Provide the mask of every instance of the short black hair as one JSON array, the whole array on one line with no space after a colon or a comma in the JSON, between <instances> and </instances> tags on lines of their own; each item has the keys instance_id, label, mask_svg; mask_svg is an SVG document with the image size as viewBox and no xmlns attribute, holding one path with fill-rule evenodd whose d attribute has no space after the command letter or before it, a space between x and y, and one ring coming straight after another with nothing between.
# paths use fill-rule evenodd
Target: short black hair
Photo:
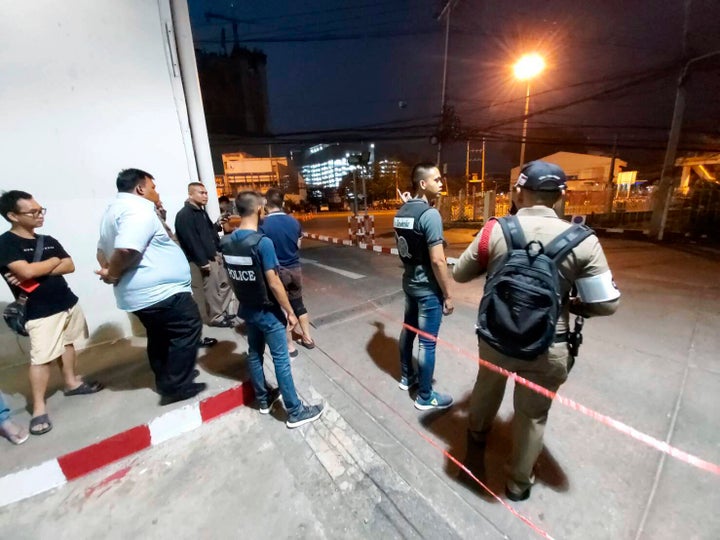
<instances>
[{"instance_id":1,"label":"short black hair","mask_svg":"<svg viewBox=\"0 0 720 540\"><path fill-rule=\"evenodd\" d=\"M528 198L535 203L550 207L554 206L557 201L562 197L562 191L542 191L532 190L521 187L520 189L525 193L525 197Z\"/></svg>"},{"instance_id":2,"label":"short black hair","mask_svg":"<svg viewBox=\"0 0 720 540\"><path fill-rule=\"evenodd\" d=\"M258 211L262 203L262 196L257 191L242 191L237 195L235 203L239 217L247 217L252 215Z\"/></svg>"},{"instance_id":3,"label":"short black hair","mask_svg":"<svg viewBox=\"0 0 720 540\"><path fill-rule=\"evenodd\" d=\"M221 203L230 203L230 200L228 196L223 195L218 198L218 202Z\"/></svg>"},{"instance_id":4,"label":"short black hair","mask_svg":"<svg viewBox=\"0 0 720 540\"><path fill-rule=\"evenodd\" d=\"M192 181L194 182L190 182L187 187L189 192L190 190L190 188L193 187L197 186L198 187L205 187L203 183L202 182Z\"/></svg>"},{"instance_id":5,"label":"short black hair","mask_svg":"<svg viewBox=\"0 0 720 540\"><path fill-rule=\"evenodd\" d=\"M411 177L412 187L414 191L418 190L420 185L420 181L426 179L428 172L432 169L438 167L434 162L427 161L425 162L421 162L415 165L412 170Z\"/></svg>"},{"instance_id":6,"label":"short black hair","mask_svg":"<svg viewBox=\"0 0 720 540\"><path fill-rule=\"evenodd\" d=\"M117 177L116 184L118 192L131 192L139 185L144 183L145 179L150 179L154 180L154 177L148 173L142 170L133 168L125 169L120 172Z\"/></svg>"},{"instance_id":7,"label":"short black hair","mask_svg":"<svg viewBox=\"0 0 720 540\"><path fill-rule=\"evenodd\" d=\"M8 213L17 211L17 202L21 199L29 200L33 198L32 194L18 190L11 190L2 193L0 196L0 212L5 219L9 222Z\"/></svg>"},{"instance_id":8,"label":"short black hair","mask_svg":"<svg viewBox=\"0 0 720 540\"><path fill-rule=\"evenodd\" d=\"M283 205L283 195L282 191L276 188L269 188L265 195L266 205L271 207L281 209Z\"/></svg>"}]
</instances>

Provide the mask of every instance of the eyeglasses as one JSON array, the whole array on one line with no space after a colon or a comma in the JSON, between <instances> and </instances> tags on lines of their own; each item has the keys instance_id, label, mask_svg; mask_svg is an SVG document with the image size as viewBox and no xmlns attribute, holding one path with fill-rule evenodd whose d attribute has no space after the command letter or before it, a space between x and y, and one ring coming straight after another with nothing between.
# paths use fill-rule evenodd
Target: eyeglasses
<instances>
[{"instance_id":1,"label":"eyeglasses","mask_svg":"<svg viewBox=\"0 0 720 540\"><path fill-rule=\"evenodd\" d=\"M30 216L34 218L41 217L39 216L43 216L47 213L47 209L43 207L42 208L33 210L32 211L22 212L16 212L17 214L22 215Z\"/></svg>"}]
</instances>

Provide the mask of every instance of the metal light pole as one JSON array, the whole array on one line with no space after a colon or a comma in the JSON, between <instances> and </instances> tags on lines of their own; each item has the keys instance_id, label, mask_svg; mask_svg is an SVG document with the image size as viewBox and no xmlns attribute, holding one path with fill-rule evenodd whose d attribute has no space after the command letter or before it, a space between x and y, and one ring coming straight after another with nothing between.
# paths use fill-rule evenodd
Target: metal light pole
<instances>
[{"instance_id":1,"label":"metal light pole","mask_svg":"<svg viewBox=\"0 0 720 540\"><path fill-rule=\"evenodd\" d=\"M523 121L522 135L520 157L520 168L524 164L529 110L530 96L530 81L544 70L545 66L544 59L537 53L523 55L514 66L514 74L517 79L527 81Z\"/></svg>"},{"instance_id":2,"label":"metal light pole","mask_svg":"<svg viewBox=\"0 0 720 540\"><path fill-rule=\"evenodd\" d=\"M525 151L526 147L527 130L529 109L530 95L530 81L528 80L526 87L526 92L523 123L521 140L520 161L520 167L524 164Z\"/></svg>"}]
</instances>

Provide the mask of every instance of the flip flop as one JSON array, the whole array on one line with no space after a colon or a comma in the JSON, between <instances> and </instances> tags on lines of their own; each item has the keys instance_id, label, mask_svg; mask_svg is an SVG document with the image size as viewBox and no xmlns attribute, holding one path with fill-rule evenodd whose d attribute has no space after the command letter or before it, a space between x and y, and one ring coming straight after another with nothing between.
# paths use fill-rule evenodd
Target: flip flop
<instances>
[{"instance_id":1,"label":"flip flop","mask_svg":"<svg viewBox=\"0 0 720 540\"><path fill-rule=\"evenodd\" d=\"M16 445L19 445L27 441L29 437L29 433L25 430L11 421L7 420L0 425L0 434L6 438L12 443Z\"/></svg>"},{"instance_id":2,"label":"flip flop","mask_svg":"<svg viewBox=\"0 0 720 540\"><path fill-rule=\"evenodd\" d=\"M42 435L50 431L53 427L48 415L49 414L44 414L32 418L30 422L29 428L29 432L33 435ZM39 429L33 429L33 428L43 424L47 424L47 427Z\"/></svg>"},{"instance_id":3,"label":"flip flop","mask_svg":"<svg viewBox=\"0 0 720 540\"><path fill-rule=\"evenodd\" d=\"M77 388L70 390L66 390L63 392L65 396L71 396L92 394L98 392L104 388L102 384L96 381L88 381L90 382L83 381Z\"/></svg>"},{"instance_id":4,"label":"flip flop","mask_svg":"<svg viewBox=\"0 0 720 540\"><path fill-rule=\"evenodd\" d=\"M303 346L308 349L314 349L316 345L315 344L314 340L310 339L307 343L306 341L301 339L300 341Z\"/></svg>"}]
</instances>

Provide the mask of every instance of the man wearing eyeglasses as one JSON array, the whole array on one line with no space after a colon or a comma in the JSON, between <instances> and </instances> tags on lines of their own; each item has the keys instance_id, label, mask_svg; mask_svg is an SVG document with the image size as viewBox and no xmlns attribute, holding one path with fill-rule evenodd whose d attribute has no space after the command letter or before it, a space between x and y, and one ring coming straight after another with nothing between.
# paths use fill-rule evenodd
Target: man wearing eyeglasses
<instances>
[{"instance_id":1,"label":"man wearing eyeglasses","mask_svg":"<svg viewBox=\"0 0 720 540\"><path fill-rule=\"evenodd\" d=\"M43 226L46 209L41 207L31 194L14 189L0 195L0 212L11 225L11 229L0 236L0 271L16 299L22 293L27 294L26 311L27 319L25 327L30 339L30 367L29 374L33 401L30 434L41 435L51 430L52 426L46 407L45 396L50 376L50 363L57 361L63 376L66 396L96 393L104 387L100 383L84 381L75 374L76 358L75 343L88 338L87 324L77 298L70 289L63 275L74 272L75 267L72 259L57 240L50 236L43 234L43 249L38 261L34 262L38 237L34 230Z\"/></svg>"},{"instance_id":2,"label":"man wearing eyeglasses","mask_svg":"<svg viewBox=\"0 0 720 540\"><path fill-rule=\"evenodd\" d=\"M444 252L444 242L442 220L438 211L431 206L442 190L442 178L438 168L433 163L425 162L415 165L411 177L415 197L405 202L396 214L393 224L395 231L398 253L404 265L404 271L402 281L405 298L404 326L399 339L401 374L399 388L406 391L418 384L417 396L414 405L419 410L444 409L452 406L453 400L451 396L434 391L432 385L435 362L436 341L427 336L437 337L443 315L450 315L454 309L451 293L451 284ZM412 361L413 346L416 334L418 334L419 348L416 371Z\"/></svg>"}]
</instances>

